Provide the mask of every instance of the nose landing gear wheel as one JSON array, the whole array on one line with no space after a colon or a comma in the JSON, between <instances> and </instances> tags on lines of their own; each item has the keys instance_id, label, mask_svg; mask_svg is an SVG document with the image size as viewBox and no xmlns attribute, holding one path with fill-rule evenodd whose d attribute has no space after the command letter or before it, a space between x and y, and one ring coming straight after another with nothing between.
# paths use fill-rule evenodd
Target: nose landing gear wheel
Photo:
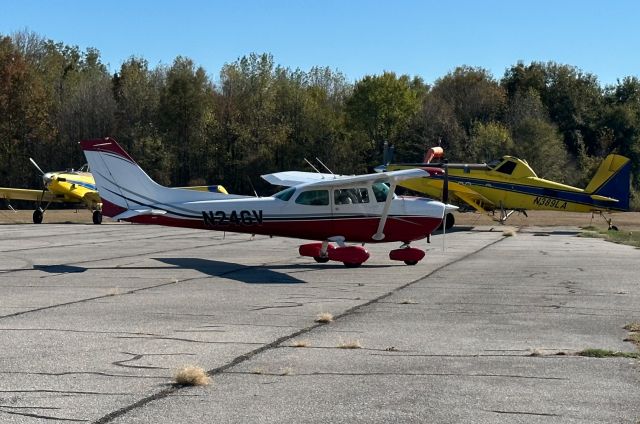
<instances>
[{"instance_id":1,"label":"nose landing gear wheel","mask_svg":"<svg viewBox=\"0 0 640 424\"><path fill-rule=\"evenodd\" d=\"M325 263L329 261L329 258L327 257L323 257L317 256L312 258L318 263Z\"/></svg>"},{"instance_id":2,"label":"nose landing gear wheel","mask_svg":"<svg viewBox=\"0 0 640 424\"><path fill-rule=\"evenodd\" d=\"M41 224L43 220L43 212L42 208L39 207L34 211L33 216L33 222L36 224Z\"/></svg>"}]
</instances>

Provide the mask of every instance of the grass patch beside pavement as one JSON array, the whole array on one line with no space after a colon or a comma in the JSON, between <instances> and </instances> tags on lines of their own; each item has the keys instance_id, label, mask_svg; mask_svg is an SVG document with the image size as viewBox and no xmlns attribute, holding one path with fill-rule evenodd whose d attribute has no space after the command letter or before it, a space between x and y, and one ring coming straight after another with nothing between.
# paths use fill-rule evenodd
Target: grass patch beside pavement
<instances>
[{"instance_id":1,"label":"grass patch beside pavement","mask_svg":"<svg viewBox=\"0 0 640 424\"><path fill-rule=\"evenodd\" d=\"M640 249L640 231L617 231L597 228L592 226L582 227L582 232L578 235L582 237L601 238L611 242L633 246Z\"/></svg>"},{"instance_id":2,"label":"grass patch beside pavement","mask_svg":"<svg viewBox=\"0 0 640 424\"><path fill-rule=\"evenodd\" d=\"M601 349L592 349L586 349L577 353L578 356L602 358L609 357L622 357L627 358L640 359L640 352L624 352ZM640 322L633 322L622 327L630 333L624 341L633 342L640 350Z\"/></svg>"},{"instance_id":3,"label":"grass patch beside pavement","mask_svg":"<svg viewBox=\"0 0 640 424\"><path fill-rule=\"evenodd\" d=\"M614 351L602 349L586 349L577 353L579 356L600 358L613 357L620 357L627 358L640 359L640 353L636 352L626 352Z\"/></svg>"}]
</instances>

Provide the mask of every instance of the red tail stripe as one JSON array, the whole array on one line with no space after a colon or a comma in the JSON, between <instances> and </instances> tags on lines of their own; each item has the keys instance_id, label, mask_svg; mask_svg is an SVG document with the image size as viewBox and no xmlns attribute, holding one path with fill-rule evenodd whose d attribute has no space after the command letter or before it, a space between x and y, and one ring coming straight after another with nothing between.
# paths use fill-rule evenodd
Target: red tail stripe
<instances>
[{"instance_id":1,"label":"red tail stripe","mask_svg":"<svg viewBox=\"0 0 640 424\"><path fill-rule=\"evenodd\" d=\"M109 152L115 154L124 158L134 163L136 163L123 148L113 139L109 137L100 139L82 140L80 143L81 147L84 151L88 151Z\"/></svg>"}]
</instances>

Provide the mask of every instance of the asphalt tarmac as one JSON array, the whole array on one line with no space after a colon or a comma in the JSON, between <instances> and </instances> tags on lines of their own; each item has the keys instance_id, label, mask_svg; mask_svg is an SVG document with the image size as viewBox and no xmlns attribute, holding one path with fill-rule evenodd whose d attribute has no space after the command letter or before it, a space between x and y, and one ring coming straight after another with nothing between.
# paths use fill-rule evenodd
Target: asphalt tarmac
<instances>
[{"instance_id":1,"label":"asphalt tarmac","mask_svg":"<svg viewBox=\"0 0 640 424\"><path fill-rule=\"evenodd\" d=\"M624 326L640 320L640 250L595 239L577 237L577 227L523 227L512 237L502 226L466 228L413 245L428 250L425 260L414 267L388 260L388 253L396 244L367 245L373 257L359 269L348 269L337 263L318 264L297 254L298 240L124 224L0 225L0 423L83 422L112 423L453 423L638 423L640 419L640 360L620 357L592 358L574 354L588 348L637 353ZM195 387L174 385L175 371L187 365L203 367L211 377L210 385ZM328 324L314 322L325 311L335 318Z\"/></svg>"}]
</instances>

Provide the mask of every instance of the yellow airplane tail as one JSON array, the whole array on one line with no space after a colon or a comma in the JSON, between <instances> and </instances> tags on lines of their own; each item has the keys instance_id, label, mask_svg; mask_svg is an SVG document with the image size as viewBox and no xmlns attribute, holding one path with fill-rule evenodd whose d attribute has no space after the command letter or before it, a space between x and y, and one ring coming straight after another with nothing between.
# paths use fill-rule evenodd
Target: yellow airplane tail
<instances>
[{"instance_id":1,"label":"yellow airplane tail","mask_svg":"<svg viewBox=\"0 0 640 424\"><path fill-rule=\"evenodd\" d=\"M625 210L629 210L630 190L630 182L631 164L630 159L620 155L609 154L600 165L595 174L585 189L586 192L594 196L613 199L618 201L612 209Z\"/></svg>"}]
</instances>

